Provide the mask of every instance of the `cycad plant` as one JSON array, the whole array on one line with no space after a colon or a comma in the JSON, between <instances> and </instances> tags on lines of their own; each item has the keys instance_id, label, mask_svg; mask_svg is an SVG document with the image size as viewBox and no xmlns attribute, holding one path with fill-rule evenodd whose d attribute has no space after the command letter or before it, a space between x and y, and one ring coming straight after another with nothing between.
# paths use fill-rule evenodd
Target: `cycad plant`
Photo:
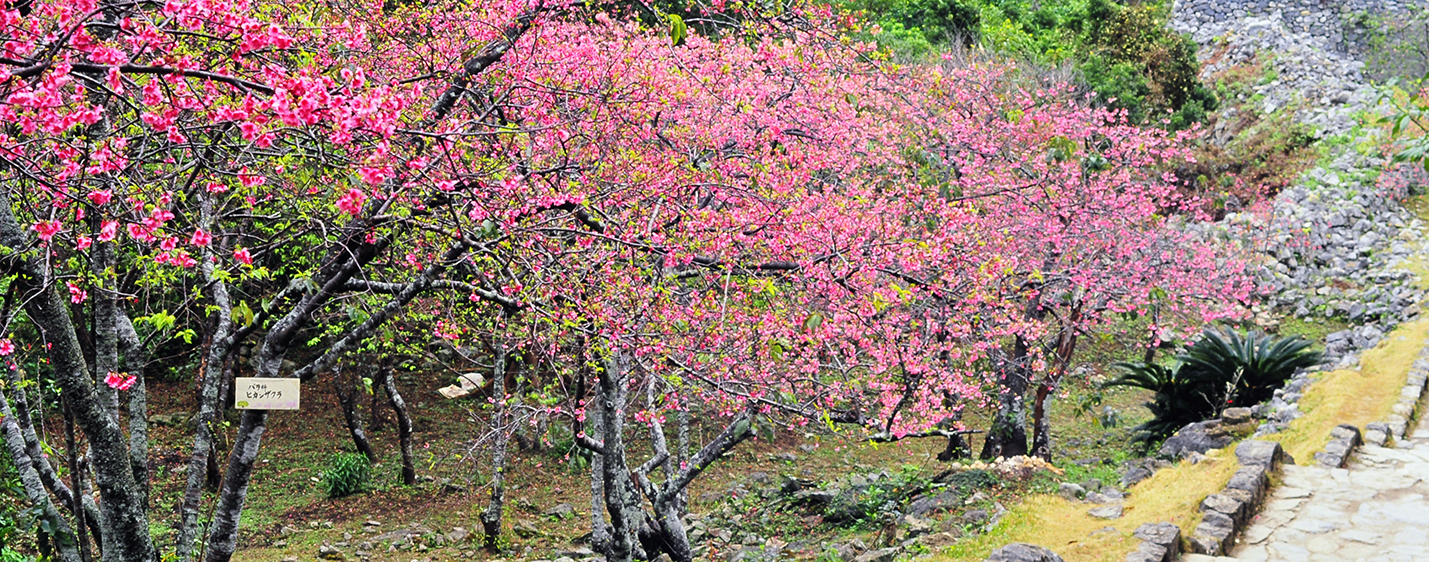
<instances>
[{"instance_id":1,"label":"cycad plant","mask_svg":"<svg viewBox=\"0 0 1429 562\"><path fill-rule=\"evenodd\" d=\"M1228 330L1224 332L1208 329L1199 341L1179 355L1170 366L1142 362L1114 364L1122 374L1104 385L1143 388L1156 394L1146 405L1153 415L1153 419L1137 427L1139 440L1160 440L1187 424L1217 417L1224 408L1248 406L1265 401L1300 368L1318 364L1321 354L1308 349L1311 343L1299 337L1281 338L1254 331L1242 333Z\"/></svg>"},{"instance_id":2,"label":"cycad plant","mask_svg":"<svg viewBox=\"0 0 1429 562\"><path fill-rule=\"evenodd\" d=\"M1176 358L1183 364L1182 376L1192 382L1225 386L1225 399L1220 409L1227 407L1245 407L1263 402L1271 398L1275 389L1279 388L1300 368L1313 366L1320 361L1322 354L1308 350L1312 342L1299 337L1280 338L1257 331L1242 333L1230 330L1223 332L1208 329L1204 333L1202 339Z\"/></svg>"}]
</instances>

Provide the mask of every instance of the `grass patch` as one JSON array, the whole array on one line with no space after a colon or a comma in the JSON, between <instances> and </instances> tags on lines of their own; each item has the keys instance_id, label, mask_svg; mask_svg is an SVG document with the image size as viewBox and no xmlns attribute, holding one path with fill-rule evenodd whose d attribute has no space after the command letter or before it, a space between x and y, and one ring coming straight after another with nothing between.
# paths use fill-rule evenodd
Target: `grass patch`
<instances>
[{"instance_id":1,"label":"grass patch","mask_svg":"<svg viewBox=\"0 0 1429 562\"><path fill-rule=\"evenodd\" d=\"M1277 334L1283 336L1299 336L1316 343L1312 348L1323 351L1325 338L1328 334L1344 330L1349 327L1349 323L1344 319L1339 317L1306 319L1292 316L1282 319L1276 330Z\"/></svg>"},{"instance_id":2,"label":"grass patch","mask_svg":"<svg viewBox=\"0 0 1429 562\"><path fill-rule=\"evenodd\" d=\"M993 549L1015 542L1025 542L1050 548L1066 559L1089 562L1119 562L1136 547L1137 541L1130 535L1133 530L1144 523L1170 521L1184 528L1193 528L1200 518L1196 508L1205 496L1222 488L1237 468L1232 452L1225 450L1210 454L1210 460L1198 465L1183 463L1159 471L1151 478L1135 486L1126 503L1125 515L1120 519L1108 521L1090 517L1085 512L1095 505L1069 502L1054 495L1033 496L1011 509L994 532L960 541L946 552L932 558L937 561L979 561L985 559ZM1110 526L1113 531L1102 531Z\"/></svg>"},{"instance_id":3,"label":"grass patch","mask_svg":"<svg viewBox=\"0 0 1429 562\"><path fill-rule=\"evenodd\" d=\"M1324 374L1309 388L1299 404L1306 415L1292 423L1288 430L1267 438L1279 442L1301 464L1308 463L1327 441L1330 429L1345 422L1362 428L1369 423L1382 420L1389 414L1413 362L1424 345L1424 334L1429 331L1429 318L1398 326L1378 347L1363 353L1360 371L1340 370Z\"/></svg>"}]
</instances>

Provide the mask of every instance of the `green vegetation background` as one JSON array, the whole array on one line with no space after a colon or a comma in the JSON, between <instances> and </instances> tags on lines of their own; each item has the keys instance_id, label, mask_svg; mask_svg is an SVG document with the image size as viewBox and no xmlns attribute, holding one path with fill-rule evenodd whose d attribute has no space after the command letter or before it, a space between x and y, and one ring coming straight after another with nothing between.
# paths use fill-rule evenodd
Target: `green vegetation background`
<instances>
[{"instance_id":1,"label":"green vegetation background","mask_svg":"<svg viewBox=\"0 0 1429 562\"><path fill-rule=\"evenodd\" d=\"M1217 108L1216 96L1197 79L1196 45L1190 39L1164 28L1170 3L1120 4L1106 0L847 0L843 6L854 12L862 12L873 25L861 31L866 39L878 42L897 58L914 61L979 47L1025 61L1029 68L1074 70L1077 80L1105 106L1125 110L1131 122L1181 130L1204 120L1206 113Z\"/></svg>"}]
</instances>

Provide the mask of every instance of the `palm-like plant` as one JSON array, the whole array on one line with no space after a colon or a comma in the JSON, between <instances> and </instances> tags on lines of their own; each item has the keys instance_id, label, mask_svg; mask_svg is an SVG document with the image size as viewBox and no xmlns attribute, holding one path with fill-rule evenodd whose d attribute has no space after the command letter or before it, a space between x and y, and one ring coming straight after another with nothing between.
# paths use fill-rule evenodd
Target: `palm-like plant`
<instances>
[{"instance_id":1,"label":"palm-like plant","mask_svg":"<svg viewBox=\"0 0 1429 562\"><path fill-rule=\"evenodd\" d=\"M1144 405L1152 412L1152 419L1134 428L1138 432L1135 441L1154 441L1168 436L1187 424L1207 419L1215 415L1216 397L1214 390L1191 382L1181 376L1182 365L1178 363L1168 366L1152 363L1118 363L1113 366L1122 374L1104 384L1105 388L1119 386L1145 389L1155 393L1153 399Z\"/></svg>"},{"instance_id":2,"label":"palm-like plant","mask_svg":"<svg viewBox=\"0 0 1429 562\"><path fill-rule=\"evenodd\" d=\"M1321 353L1308 350L1312 342L1299 337L1282 338L1256 331L1241 333L1229 330L1223 332L1207 329L1200 340L1176 358L1183 364L1181 376L1192 383L1224 386L1224 401L1216 411L1228 407L1243 407L1257 404L1271 398L1275 389L1281 387L1298 369L1315 365L1321 360Z\"/></svg>"},{"instance_id":3,"label":"palm-like plant","mask_svg":"<svg viewBox=\"0 0 1429 562\"><path fill-rule=\"evenodd\" d=\"M1170 366L1148 363L1118 363L1113 366L1123 374L1103 385L1141 388L1155 392L1154 399L1146 404L1153 414L1153 419L1137 427L1140 433L1137 440L1153 440L1166 437L1187 424L1214 418L1226 407L1253 405L1267 400L1297 369L1316 365L1322 354L1308 350L1310 342L1298 337L1280 338L1259 332L1218 331L1207 329L1201 340L1176 357L1176 362Z\"/></svg>"}]
</instances>

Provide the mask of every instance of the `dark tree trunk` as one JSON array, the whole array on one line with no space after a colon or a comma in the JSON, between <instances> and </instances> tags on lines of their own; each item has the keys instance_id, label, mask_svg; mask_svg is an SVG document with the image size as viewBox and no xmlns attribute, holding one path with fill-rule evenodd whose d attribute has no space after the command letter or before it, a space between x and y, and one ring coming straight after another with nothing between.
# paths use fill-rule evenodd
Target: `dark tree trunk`
<instances>
[{"instance_id":1,"label":"dark tree trunk","mask_svg":"<svg viewBox=\"0 0 1429 562\"><path fill-rule=\"evenodd\" d=\"M140 340L129 317L116 306L115 311L115 326L120 354L120 367L136 379L129 392L129 400L127 406L129 418L129 450L130 466L135 480L140 486L141 502L147 506L150 495L150 479L148 463L147 387L144 370L149 357L144 351Z\"/></svg>"},{"instance_id":2,"label":"dark tree trunk","mask_svg":"<svg viewBox=\"0 0 1429 562\"><path fill-rule=\"evenodd\" d=\"M209 284L209 296L216 310L213 329L202 365L199 382L198 411L194 418L194 442L188 465L176 541L176 557L181 562L189 562L194 559L194 551L198 537L198 521L203 491L213 481L218 462L214 444L214 428L222 409L220 402L221 387L225 378L230 355L237 343L235 333L237 328L233 319L233 305L226 283L218 277L212 258L213 253L206 248L201 255L200 268ZM201 223L206 229L213 230L213 201L206 197L200 201Z\"/></svg>"},{"instance_id":3,"label":"dark tree trunk","mask_svg":"<svg viewBox=\"0 0 1429 562\"><path fill-rule=\"evenodd\" d=\"M506 380L507 354L503 342L498 336L493 343L492 402L494 406L491 419L494 435L491 452L491 491L487 507L480 515L484 536L484 545L487 550L494 553L498 551L502 522L502 512L504 504L504 475L510 431L509 409L506 400Z\"/></svg>"},{"instance_id":4,"label":"dark tree trunk","mask_svg":"<svg viewBox=\"0 0 1429 562\"><path fill-rule=\"evenodd\" d=\"M364 429L360 414L357 410L356 397L353 383L340 374L335 374L333 381L334 389L339 401L344 417L345 424L357 450L367 458L370 463L377 463L377 456L371 445Z\"/></svg>"},{"instance_id":5,"label":"dark tree trunk","mask_svg":"<svg viewBox=\"0 0 1429 562\"><path fill-rule=\"evenodd\" d=\"M18 402L13 410L4 392L5 386L0 384L0 434L9 453L27 499L38 508L38 516L48 522L60 535L55 542L58 546L57 557L63 562L82 562L76 546L78 541L70 540L76 535L69 524L56 508L36 466L46 461L40 458L32 457L28 451L24 434L18 423L16 412L24 406ZM22 390L16 386L10 386L18 393Z\"/></svg>"},{"instance_id":6,"label":"dark tree trunk","mask_svg":"<svg viewBox=\"0 0 1429 562\"><path fill-rule=\"evenodd\" d=\"M70 511L76 517L75 537L80 559L85 562L90 562L93 558L86 530L86 518L80 498L85 490L84 475L85 471L75 434L74 418L66 400L61 400L62 413L64 420L64 427L67 465L71 475L70 488L77 492L71 499Z\"/></svg>"},{"instance_id":7,"label":"dark tree trunk","mask_svg":"<svg viewBox=\"0 0 1429 562\"><path fill-rule=\"evenodd\" d=\"M378 367L372 377L369 410L369 414L370 422L368 426L371 433L375 434L380 431L385 427L385 419L384 412L387 407L386 402L384 398L385 388L382 377L382 369Z\"/></svg>"},{"instance_id":8,"label":"dark tree trunk","mask_svg":"<svg viewBox=\"0 0 1429 562\"><path fill-rule=\"evenodd\" d=\"M218 504L211 527L210 538L204 559L210 562L228 562L236 548L236 535L242 506L250 482L253 464L256 460L259 446L266 422L267 410L244 410L219 493Z\"/></svg>"},{"instance_id":9,"label":"dark tree trunk","mask_svg":"<svg viewBox=\"0 0 1429 562\"><path fill-rule=\"evenodd\" d=\"M397 416L399 445L402 461L402 481L405 486L415 486L416 482L415 465L412 452L412 423L404 400L397 388L395 380L395 375L389 362L384 367L384 386L388 394L391 406Z\"/></svg>"},{"instance_id":10,"label":"dark tree trunk","mask_svg":"<svg viewBox=\"0 0 1429 562\"><path fill-rule=\"evenodd\" d=\"M1033 453L1047 462L1052 462L1052 441L1050 433L1050 422L1047 415L1047 401L1065 375L1073 359L1078 341L1078 326L1082 317L1082 304L1077 304L1070 313L1058 336L1057 344L1054 352L1052 369L1039 383L1036 390L1033 421L1034 432L1033 441Z\"/></svg>"},{"instance_id":11,"label":"dark tree trunk","mask_svg":"<svg viewBox=\"0 0 1429 562\"><path fill-rule=\"evenodd\" d=\"M1026 415L1024 403L1029 384L1029 376L1026 365L1028 359L1028 341L1019 335L1015 340L1013 358L1000 357L998 385L998 408L991 423L980 457L985 460L1028 454L1027 434L1024 425Z\"/></svg>"}]
</instances>

